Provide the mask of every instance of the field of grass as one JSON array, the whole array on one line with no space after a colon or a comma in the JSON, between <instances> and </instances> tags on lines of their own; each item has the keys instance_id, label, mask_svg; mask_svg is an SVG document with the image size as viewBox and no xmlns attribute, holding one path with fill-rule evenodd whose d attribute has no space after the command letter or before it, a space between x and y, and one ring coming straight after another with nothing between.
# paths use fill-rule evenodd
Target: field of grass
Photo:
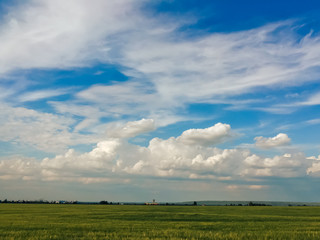
<instances>
[{"instance_id":1,"label":"field of grass","mask_svg":"<svg viewBox=\"0 0 320 240\"><path fill-rule=\"evenodd\" d=\"M320 207L251 207L199 206L143 206L109 205L73 205L21 204L0 204L0 239L4 240L31 239L110 239L114 240L119 239L298 239L320 239Z\"/></svg>"}]
</instances>

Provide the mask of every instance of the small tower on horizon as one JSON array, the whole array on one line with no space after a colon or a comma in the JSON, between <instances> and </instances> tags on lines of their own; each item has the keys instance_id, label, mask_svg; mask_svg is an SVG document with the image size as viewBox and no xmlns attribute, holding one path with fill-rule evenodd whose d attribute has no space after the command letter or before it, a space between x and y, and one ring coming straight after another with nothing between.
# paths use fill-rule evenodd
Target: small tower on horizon
<instances>
[{"instance_id":1,"label":"small tower on horizon","mask_svg":"<svg viewBox=\"0 0 320 240\"><path fill-rule=\"evenodd\" d=\"M145 205L159 205L154 198L153 200L150 204L150 202L146 202Z\"/></svg>"}]
</instances>

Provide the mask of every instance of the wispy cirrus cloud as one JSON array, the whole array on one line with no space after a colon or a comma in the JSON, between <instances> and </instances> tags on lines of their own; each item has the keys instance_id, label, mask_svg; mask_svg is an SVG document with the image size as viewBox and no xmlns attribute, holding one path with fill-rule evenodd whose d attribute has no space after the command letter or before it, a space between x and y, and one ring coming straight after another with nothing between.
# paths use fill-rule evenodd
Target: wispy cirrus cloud
<instances>
[{"instance_id":1,"label":"wispy cirrus cloud","mask_svg":"<svg viewBox=\"0 0 320 240\"><path fill-rule=\"evenodd\" d=\"M188 119L182 112L190 103L226 103L229 110L239 108L239 102L234 98L242 95L242 107L265 111L283 113L285 107L273 106L273 102L253 101L246 98L245 94L264 88L279 86L301 85L317 79L319 62L317 58L320 47L319 37L315 32L301 36L296 31L301 27L298 22L286 21L270 24L254 29L229 33L209 33L191 38L184 37L177 29L189 22L182 18L171 21L163 17L151 18L142 8L144 1L123 0L119 1L108 1L94 0L89 4L85 1L47 1L33 0L13 9L8 13L0 27L1 50L0 64L2 75L7 75L18 69L61 69L94 65L96 63L105 63L119 67L119 70L130 78L125 82L111 82L107 84L87 85L86 89L73 92L73 98L67 102L54 102L58 114L65 106L74 106L74 110L70 108L70 112L77 112L78 116L85 118L78 129L93 128L100 124L102 117L120 118L125 115L135 119L143 117L156 119L160 126ZM20 96L21 101L34 101L61 94L50 89L44 89L40 91L31 91ZM75 109L89 104L96 109L88 116ZM308 102L315 102L316 97ZM288 107L286 113L290 112Z\"/></svg>"},{"instance_id":2,"label":"wispy cirrus cloud","mask_svg":"<svg viewBox=\"0 0 320 240\"><path fill-rule=\"evenodd\" d=\"M294 104L300 106L305 106L320 105L320 92L314 94L310 96L309 96L307 100L300 102Z\"/></svg>"},{"instance_id":3,"label":"wispy cirrus cloud","mask_svg":"<svg viewBox=\"0 0 320 240\"><path fill-rule=\"evenodd\" d=\"M108 58L110 48L106 45L109 41L107 37L117 34L132 28L139 20L139 16L135 12L139 7L139 3L130 0L108 1L94 0L90 4L84 0L63 2L65 1L31 0L23 3L10 9L11 10L4 18L0 27L1 31L0 37L2 44L0 48L1 54L0 60L1 72L3 73L19 69L46 68L66 68L80 66L87 66L102 56ZM130 14L130 19L125 17Z\"/></svg>"},{"instance_id":4,"label":"wispy cirrus cloud","mask_svg":"<svg viewBox=\"0 0 320 240\"><path fill-rule=\"evenodd\" d=\"M37 1L33 0L9 13L1 26L2 30L0 37L2 41L2 63L1 68L3 72L8 72L18 69L47 68L67 68L79 66L92 65L96 61L106 62L122 66L125 74L134 78L138 76L143 85L151 87L153 92L152 97L157 98L153 103L155 108L163 108L167 105L181 107L191 102L208 102L246 93L257 87L266 87L279 84L283 85L302 84L307 81L315 80L317 71L315 67L319 65L317 58L319 46L319 37L315 34L309 34L302 38L295 32L296 24L292 21L282 22L271 24L255 29L233 33L213 33L190 39L182 39L175 30L185 21L164 25L164 19L149 19L140 8L144 1L106 1L95 0L89 5L84 1L69 1L67 7L59 1ZM79 93L78 97L85 101L96 90L93 86L84 93ZM101 86L100 92L110 93L113 88L118 88L118 83L106 86ZM126 90L118 93L118 99L127 95ZM132 85L128 84L120 86L130 89ZM138 102L132 96L129 102ZM283 39L283 31L288 35ZM142 87L138 87L135 91L141 91ZM68 9L73 9L71 14ZM66 26L65 22L71 23Z\"/></svg>"},{"instance_id":5,"label":"wispy cirrus cloud","mask_svg":"<svg viewBox=\"0 0 320 240\"><path fill-rule=\"evenodd\" d=\"M285 103L274 103L276 104L271 103L267 106L255 108L255 106L253 109L259 110L272 113L279 114L286 114L294 112L298 110L306 107L310 107L320 105L320 93L316 92L307 92L309 93L305 93L302 95L297 94L291 97L286 97L289 99L286 99Z\"/></svg>"},{"instance_id":6,"label":"wispy cirrus cloud","mask_svg":"<svg viewBox=\"0 0 320 240\"><path fill-rule=\"evenodd\" d=\"M130 112L133 105L136 111L147 117L154 117L156 112L164 112L179 115L179 111L191 103L224 103L229 105L227 109L239 109L239 102L234 99L258 89L279 86L297 86L317 79L317 71L318 61L315 61L313 51L318 51L319 39L317 35L308 35L303 38L295 33L294 22L289 21L272 24L255 29L246 31L226 34L208 34L199 38L187 39L172 38L176 33L172 31L155 35L147 28L138 35L133 34L129 41L119 38L119 42L123 43L120 48L113 46L118 56L113 60L124 67L123 73L131 77L127 83L114 83L103 86L95 86L77 94L77 100L82 101L91 101L100 106L110 104L107 109L114 109L114 113L124 114ZM242 107L251 109L276 113L291 113L294 109L274 104L277 99L266 101L250 99L241 99ZM287 34L287 39L283 39L279 29ZM117 102L117 110L111 105ZM140 86L136 86L138 78Z\"/></svg>"},{"instance_id":7,"label":"wispy cirrus cloud","mask_svg":"<svg viewBox=\"0 0 320 240\"><path fill-rule=\"evenodd\" d=\"M57 89L53 90L43 90L33 91L29 91L26 93L22 94L18 97L17 101L22 102L27 102L36 101L49 98L54 97L65 95L71 93L71 89Z\"/></svg>"},{"instance_id":8,"label":"wispy cirrus cloud","mask_svg":"<svg viewBox=\"0 0 320 240\"><path fill-rule=\"evenodd\" d=\"M320 119L312 119L307 121L304 123L310 125L315 125L320 124Z\"/></svg>"}]
</instances>

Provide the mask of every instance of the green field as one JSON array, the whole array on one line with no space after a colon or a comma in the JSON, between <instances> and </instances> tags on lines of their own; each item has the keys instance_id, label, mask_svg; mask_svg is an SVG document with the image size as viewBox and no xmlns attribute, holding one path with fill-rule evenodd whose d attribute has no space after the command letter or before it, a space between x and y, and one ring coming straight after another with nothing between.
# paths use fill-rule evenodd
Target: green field
<instances>
[{"instance_id":1,"label":"green field","mask_svg":"<svg viewBox=\"0 0 320 240\"><path fill-rule=\"evenodd\" d=\"M320 239L320 207L250 207L200 206L157 206L87 205L8 204L0 204L0 239L91 239L220 239Z\"/></svg>"}]
</instances>

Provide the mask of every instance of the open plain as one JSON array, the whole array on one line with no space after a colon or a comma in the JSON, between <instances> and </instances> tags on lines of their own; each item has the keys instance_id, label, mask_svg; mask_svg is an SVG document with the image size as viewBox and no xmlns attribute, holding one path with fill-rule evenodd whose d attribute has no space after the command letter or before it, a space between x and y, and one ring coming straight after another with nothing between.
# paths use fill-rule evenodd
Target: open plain
<instances>
[{"instance_id":1,"label":"open plain","mask_svg":"<svg viewBox=\"0 0 320 240\"><path fill-rule=\"evenodd\" d=\"M0 239L7 240L27 239L31 240L50 239L131 239L298 239L320 239L320 207L284 207L256 206L252 207L246 206L156 206L112 205L86 205L22 204L0 204Z\"/></svg>"}]
</instances>

